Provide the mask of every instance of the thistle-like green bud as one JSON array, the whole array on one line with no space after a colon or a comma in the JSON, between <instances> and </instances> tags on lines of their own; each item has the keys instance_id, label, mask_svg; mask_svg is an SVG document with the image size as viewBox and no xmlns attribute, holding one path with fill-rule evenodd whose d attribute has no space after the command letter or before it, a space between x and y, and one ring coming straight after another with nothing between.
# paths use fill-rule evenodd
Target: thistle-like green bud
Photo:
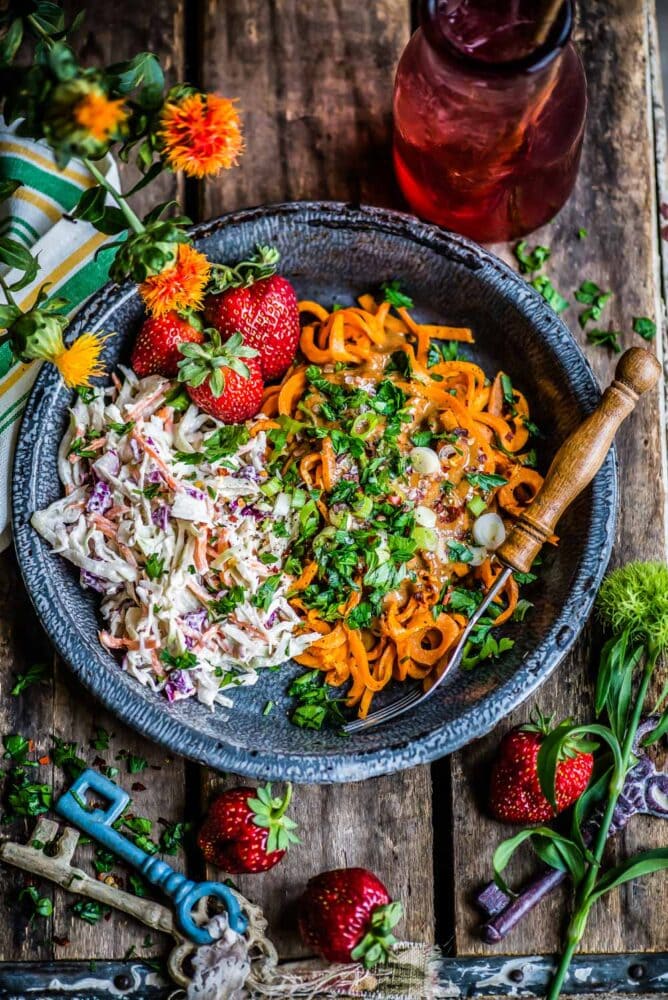
<instances>
[{"instance_id":1,"label":"thistle-like green bud","mask_svg":"<svg viewBox=\"0 0 668 1000\"><path fill-rule=\"evenodd\" d=\"M662 651L668 648L668 566L658 562L633 562L611 572L602 584L597 601L599 614L617 635L627 631L630 637L644 642L655 651Z\"/></svg>"}]
</instances>

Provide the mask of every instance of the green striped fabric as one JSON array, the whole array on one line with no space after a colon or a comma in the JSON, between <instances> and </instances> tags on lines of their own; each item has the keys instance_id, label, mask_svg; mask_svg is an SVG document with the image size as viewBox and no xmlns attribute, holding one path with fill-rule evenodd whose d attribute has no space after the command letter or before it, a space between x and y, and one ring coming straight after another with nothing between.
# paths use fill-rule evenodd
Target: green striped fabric
<instances>
[{"instance_id":1,"label":"green striped fabric","mask_svg":"<svg viewBox=\"0 0 668 1000\"><path fill-rule=\"evenodd\" d=\"M96 232L88 223L71 221L63 218L77 203L83 191L95 183L83 164L73 161L62 171L58 169L46 145L18 136L9 128L4 127L0 118L0 179L19 179L22 183L13 196L0 205L0 235L14 239L33 250L40 263L38 279L30 286L15 294L22 309L31 308L42 283L50 282L49 295L67 298L70 316L106 281L113 252L104 250L104 244L112 239ZM14 362L7 344L0 347L0 551L8 543L9 485L12 452L20 418L38 369L38 362L27 365ZM115 163L109 159L101 165L114 185L119 184ZM9 280L15 280L10 271Z\"/></svg>"}]
</instances>

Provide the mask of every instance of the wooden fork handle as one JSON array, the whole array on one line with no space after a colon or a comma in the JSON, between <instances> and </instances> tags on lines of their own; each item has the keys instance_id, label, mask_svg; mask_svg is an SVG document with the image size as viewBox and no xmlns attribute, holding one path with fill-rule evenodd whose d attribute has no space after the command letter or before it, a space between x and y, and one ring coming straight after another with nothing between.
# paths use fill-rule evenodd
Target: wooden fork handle
<instances>
[{"instance_id":1,"label":"wooden fork handle","mask_svg":"<svg viewBox=\"0 0 668 1000\"><path fill-rule=\"evenodd\" d=\"M558 521L573 501L591 482L602 465L616 433L623 420L632 412L640 396L655 386L661 374L661 367L655 356L645 349L635 347L626 351L619 360L613 381L605 391L599 405L560 447L548 471L542 486L532 503L517 521L507 538L496 552L501 560L516 571L528 572L536 556L544 544L554 533Z\"/></svg>"}]
</instances>

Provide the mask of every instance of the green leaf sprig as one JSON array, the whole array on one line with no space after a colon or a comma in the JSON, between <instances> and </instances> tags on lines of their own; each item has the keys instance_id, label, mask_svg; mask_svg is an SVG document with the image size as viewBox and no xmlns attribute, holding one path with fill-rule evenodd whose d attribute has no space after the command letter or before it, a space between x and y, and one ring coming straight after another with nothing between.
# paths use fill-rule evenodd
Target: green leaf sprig
<instances>
[{"instance_id":1,"label":"green leaf sprig","mask_svg":"<svg viewBox=\"0 0 668 1000\"><path fill-rule=\"evenodd\" d=\"M568 968L582 938L591 909L606 893L637 877L668 868L668 848L642 852L604 871L602 858L614 812L627 775L636 762L633 750L643 713L649 708L659 721L643 742L647 745L655 742L668 732L668 682L653 707L647 706L649 689L659 660L668 648L668 567L661 563L634 562L612 572L602 584L597 603L599 614L612 633L602 651L596 684L595 713L608 721L575 726L564 723L543 740L536 763L543 793L554 806L556 767L568 741L597 739L606 745L608 753L597 761L591 781L573 809L570 837L545 827L523 831L500 845L494 856L495 877L503 885L502 872L518 846L528 840L543 862L570 874L576 890L573 909L566 936L565 948L547 994L547 1000L558 1000ZM588 847L581 834L583 822L597 809L603 815L593 842Z\"/></svg>"}]
</instances>

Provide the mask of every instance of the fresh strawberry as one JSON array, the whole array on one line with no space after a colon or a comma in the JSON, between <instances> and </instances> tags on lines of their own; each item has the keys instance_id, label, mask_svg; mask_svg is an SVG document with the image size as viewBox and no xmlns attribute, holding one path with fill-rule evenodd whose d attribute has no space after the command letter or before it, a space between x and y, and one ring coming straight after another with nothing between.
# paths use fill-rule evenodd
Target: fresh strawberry
<instances>
[{"instance_id":1,"label":"fresh strawberry","mask_svg":"<svg viewBox=\"0 0 668 1000\"><path fill-rule=\"evenodd\" d=\"M537 713L536 719L529 724L511 730L502 739L491 773L490 807L493 815L501 821L511 823L537 823L549 820L575 802L587 787L593 768L593 757L591 751L596 746L580 736L569 736L569 721L565 721L557 728L563 731L563 739L559 739L558 761L555 773L554 792L555 810L542 791L538 772L538 755L542 744L551 731L550 720Z\"/></svg>"},{"instance_id":2,"label":"fresh strawberry","mask_svg":"<svg viewBox=\"0 0 668 1000\"><path fill-rule=\"evenodd\" d=\"M237 331L243 335L246 344L257 350L263 377L267 380L276 379L283 375L294 359L300 336L299 312L294 288L288 280L274 273L279 253L271 247L258 247L258 254L252 260L242 262L234 268L221 265L214 265L213 280L220 293L209 295L205 301L204 315L206 324L216 329L224 341Z\"/></svg>"},{"instance_id":3,"label":"fresh strawberry","mask_svg":"<svg viewBox=\"0 0 668 1000\"><path fill-rule=\"evenodd\" d=\"M179 360L183 359L178 346L183 343L201 343L205 340L203 333L176 313L172 312L160 317L151 317L144 322L136 339L131 358L131 367L139 378L154 374L158 374L171 378L177 375Z\"/></svg>"},{"instance_id":4,"label":"fresh strawberry","mask_svg":"<svg viewBox=\"0 0 668 1000\"><path fill-rule=\"evenodd\" d=\"M241 334L236 333L223 345L218 333L214 332L207 343L182 345L182 359L179 363L178 379L185 383L190 398L204 411L227 424L240 423L254 416L262 404L264 385L255 350L244 345Z\"/></svg>"},{"instance_id":5,"label":"fresh strawberry","mask_svg":"<svg viewBox=\"0 0 668 1000\"><path fill-rule=\"evenodd\" d=\"M372 872L362 868L348 868L321 873L310 880L299 904L299 928L304 944L316 949L327 961L345 963L358 961L369 967L387 961L392 947L396 940L391 931L402 916L401 902L392 902L386 888Z\"/></svg>"},{"instance_id":6,"label":"fresh strawberry","mask_svg":"<svg viewBox=\"0 0 668 1000\"><path fill-rule=\"evenodd\" d=\"M285 814L291 799L292 789L288 782L284 798L273 797L270 784L260 788L239 787L226 791L214 800L199 833L197 842L206 859L230 874L253 873L269 870L280 861L291 843L300 843L295 833L296 823Z\"/></svg>"}]
</instances>

